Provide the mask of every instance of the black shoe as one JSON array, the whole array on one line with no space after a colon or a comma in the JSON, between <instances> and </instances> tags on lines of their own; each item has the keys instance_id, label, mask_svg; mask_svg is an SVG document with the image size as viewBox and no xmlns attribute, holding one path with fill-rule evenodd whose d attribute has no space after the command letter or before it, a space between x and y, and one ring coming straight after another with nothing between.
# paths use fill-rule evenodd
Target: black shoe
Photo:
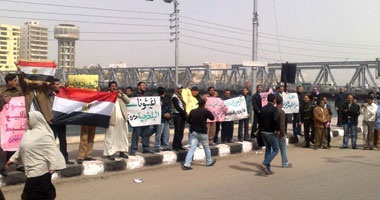
<instances>
[{"instance_id":1,"label":"black shoe","mask_svg":"<svg viewBox=\"0 0 380 200\"><path fill-rule=\"evenodd\" d=\"M153 154L153 152L149 150L143 150L143 152L141 153L146 154Z\"/></svg>"},{"instance_id":2,"label":"black shoe","mask_svg":"<svg viewBox=\"0 0 380 200\"><path fill-rule=\"evenodd\" d=\"M160 153L160 149L155 149L156 154L157 153Z\"/></svg>"},{"instance_id":3,"label":"black shoe","mask_svg":"<svg viewBox=\"0 0 380 200\"><path fill-rule=\"evenodd\" d=\"M324 149L332 149L330 147L326 146L324 147L322 148Z\"/></svg>"},{"instance_id":4,"label":"black shoe","mask_svg":"<svg viewBox=\"0 0 380 200\"><path fill-rule=\"evenodd\" d=\"M343 146L341 147L339 148L341 149L348 149L348 147Z\"/></svg>"},{"instance_id":5,"label":"black shoe","mask_svg":"<svg viewBox=\"0 0 380 200\"><path fill-rule=\"evenodd\" d=\"M86 158L83 160L88 161L94 161L97 160L91 157L90 158Z\"/></svg>"},{"instance_id":6,"label":"black shoe","mask_svg":"<svg viewBox=\"0 0 380 200\"><path fill-rule=\"evenodd\" d=\"M128 159L128 154L127 156L124 152L120 152L119 155L120 158Z\"/></svg>"},{"instance_id":7,"label":"black shoe","mask_svg":"<svg viewBox=\"0 0 380 200\"><path fill-rule=\"evenodd\" d=\"M171 151L171 149L167 148L169 149L163 149L163 151Z\"/></svg>"},{"instance_id":8,"label":"black shoe","mask_svg":"<svg viewBox=\"0 0 380 200\"><path fill-rule=\"evenodd\" d=\"M8 174L6 170L7 169L4 169L0 170L0 172L1 176L6 177Z\"/></svg>"},{"instance_id":9,"label":"black shoe","mask_svg":"<svg viewBox=\"0 0 380 200\"><path fill-rule=\"evenodd\" d=\"M353 149L358 149L356 146L354 147L351 148Z\"/></svg>"},{"instance_id":10,"label":"black shoe","mask_svg":"<svg viewBox=\"0 0 380 200\"><path fill-rule=\"evenodd\" d=\"M191 167L183 166L182 165L182 169L185 170L192 170L192 168Z\"/></svg>"},{"instance_id":11,"label":"black shoe","mask_svg":"<svg viewBox=\"0 0 380 200\"><path fill-rule=\"evenodd\" d=\"M74 164L74 162L68 160L67 159L66 164Z\"/></svg>"},{"instance_id":12,"label":"black shoe","mask_svg":"<svg viewBox=\"0 0 380 200\"><path fill-rule=\"evenodd\" d=\"M130 154L129 152L129 156L136 156L136 153L135 152L131 152Z\"/></svg>"},{"instance_id":13,"label":"black shoe","mask_svg":"<svg viewBox=\"0 0 380 200\"><path fill-rule=\"evenodd\" d=\"M112 161L116 160L115 159L115 156L113 155L109 156L107 156L108 159Z\"/></svg>"},{"instance_id":14,"label":"black shoe","mask_svg":"<svg viewBox=\"0 0 380 200\"><path fill-rule=\"evenodd\" d=\"M216 161L217 160L213 160L211 164L207 165L207 167L210 167L215 165Z\"/></svg>"},{"instance_id":15,"label":"black shoe","mask_svg":"<svg viewBox=\"0 0 380 200\"><path fill-rule=\"evenodd\" d=\"M234 143L234 140L228 140L227 143Z\"/></svg>"},{"instance_id":16,"label":"black shoe","mask_svg":"<svg viewBox=\"0 0 380 200\"><path fill-rule=\"evenodd\" d=\"M83 159L78 159L77 162L77 164L83 164Z\"/></svg>"},{"instance_id":17,"label":"black shoe","mask_svg":"<svg viewBox=\"0 0 380 200\"><path fill-rule=\"evenodd\" d=\"M310 145L305 145L304 148L310 148Z\"/></svg>"},{"instance_id":18,"label":"black shoe","mask_svg":"<svg viewBox=\"0 0 380 200\"><path fill-rule=\"evenodd\" d=\"M220 143L225 144L226 144L226 141L223 141Z\"/></svg>"}]
</instances>

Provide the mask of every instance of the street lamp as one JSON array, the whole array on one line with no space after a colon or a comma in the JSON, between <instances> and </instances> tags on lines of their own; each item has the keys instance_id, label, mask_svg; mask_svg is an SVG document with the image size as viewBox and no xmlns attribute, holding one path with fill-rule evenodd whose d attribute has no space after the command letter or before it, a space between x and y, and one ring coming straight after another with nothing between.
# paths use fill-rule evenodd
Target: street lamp
<instances>
[{"instance_id":1,"label":"street lamp","mask_svg":"<svg viewBox=\"0 0 380 200\"><path fill-rule=\"evenodd\" d=\"M170 26L170 29L175 29L175 31L170 33L170 35L175 35L175 38L170 40L170 42L175 42L175 86L177 86L179 82L178 78L178 74L179 56L179 16L179 7L178 9L179 4L178 0L162 0L166 3L174 3L174 13L170 15L172 17L174 14L175 19L170 19L170 22L174 21L175 23L175 25L174 26ZM153 0L145 0L148 1L155 1Z\"/></svg>"}]
</instances>

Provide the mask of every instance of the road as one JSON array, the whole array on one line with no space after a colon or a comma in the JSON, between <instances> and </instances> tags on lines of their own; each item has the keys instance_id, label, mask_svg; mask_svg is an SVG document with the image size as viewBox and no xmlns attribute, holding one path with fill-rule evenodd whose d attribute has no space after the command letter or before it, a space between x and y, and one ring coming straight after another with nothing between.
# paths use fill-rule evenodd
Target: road
<instances>
[{"instance_id":1,"label":"road","mask_svg":"<svg viewBox=\"0 0 380 200\"><path fill-rule=\"evenodd\" d=\"M360 199L373 200L379 199L380 193L379 187L380 179L380 150L369 151L357 150L342 150L338 148L341 141L337 137L334 141L335 147L329 150L318 150L306 149L294 146L288 148L290 162L295 166L285 169L279 167L281 160L279 154L273 162L274 175L266 176L258 169L257 164L263 161L263 154L250 153L218 158L215 167L205 167L203 162L198 162L193 165L194 169L189 171L182 171L179 164L168 166L158 166L145 168L137 171L127 171L108 173L102 175L62 179L54 182L59 200L103 200L110 199L114 200L135 199L246 199L266 200L281 199L302 200L335 199L356 200ZM3 187L7 199L18 199L22 191L23 185ZM132 182L136 178L144 179L143 183L139 184Z\"/></svg>"}]
</instances>

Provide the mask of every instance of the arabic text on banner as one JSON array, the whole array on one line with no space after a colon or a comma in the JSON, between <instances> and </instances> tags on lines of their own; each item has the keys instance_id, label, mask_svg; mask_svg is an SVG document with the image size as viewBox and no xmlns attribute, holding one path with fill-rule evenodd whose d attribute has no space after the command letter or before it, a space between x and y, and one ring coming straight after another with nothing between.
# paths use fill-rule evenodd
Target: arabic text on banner
<instances>
[{"instance_id":1,"label":"arabic text on banner","mask_svg":"<svg viewBox=\"0 0 380 200\"><path fill-rule=\"evenodd\" d=\"M68 75L68 79L69 87L74 88L87 89L96 91L98 87L99 83L98 81L99 79L98 75Z\"/></svg>"},{"instance_id":2,"label":"arabic text on banner","mask_svg":"<svg viewBox=\"0 0 380 200\"><path fill-rule=\"evenodd\" d=\"M225 112L227 111L227 107L225 107L224 102L223 100L217 97L207 97L206 106L214 116L215 119L212 121L208 119L207 118L207 122L221 122L225 120Z\"/></svg>"},{"instance_id":3,"label":"arabic text on banner","mask_svg":"<svg viewBox=\"0 0 380 200\"><path fill-rule=\"evenodd\" d=\"M128 116L129 123L130 123L132 127L146 126L151 125L157 125L161 123L161 112L160 97L156 96L152 96L148 97L136 97L130 98L130 102L127 106Z\"/></svg>"},{"instance_id":4,"label":"arabic text on banner","mask_svg":"<svg viewBox=\"0 0 380 200\"><path fill-rule=\"evenodd\" d=\"M182 97L184 101L186 104L186 112L189 114L191 110L198 108L198 100L193 96L190 88L187 88L182 90Z\"/></svg>"},{"instance_id":5,"label":"arabic text on banner","mask_svg":"<svg viewBox=\"0 0 380 200\"><path fill-rule=\"evenodd\" d=\"M27 127L27 116L25 106L25 97L12 97L10 102L4 105L2 112L0 112L0 124L1 142L1 146L4 151L17 151L18 148L24 133Z\"/></svg>"},{"instance_id":6,"label":"arabic text on banner","mask_svg":"<svg viewBox=\"0 0 380 200\"><path fill-rule=\"evenodd\" d=\"M282 108L286 114L297 113L299 112L299 106L298 97L297 93L283 93L282 97L283 99L283 106Z\"/></svg>"},{"instance_id":7,"label":"arabic text on banner","mask_svg":"<svg viewBox=\"0 0 380 200\"><path fill-rule=\"evenodd\" d=\"M247 107L245 99L243 96L239 96L241 97L236 97L231 99L225 100L224 103L227 107L228 109L225 115L225 121L232 121L244 119L249 117L248 116Z\"/></svg>"}]
</instances>

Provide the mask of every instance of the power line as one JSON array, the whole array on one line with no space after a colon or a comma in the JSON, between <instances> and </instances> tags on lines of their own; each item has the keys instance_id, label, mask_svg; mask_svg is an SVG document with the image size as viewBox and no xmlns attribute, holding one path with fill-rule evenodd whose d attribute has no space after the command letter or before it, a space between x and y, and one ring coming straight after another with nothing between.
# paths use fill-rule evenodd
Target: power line
<instances>
[{"instance_id":1,"label":"power line","mask_svg":"<svg viewBox=\"0 0 380 200\"><path fill-rule=\"evenodd\" d=\"M251 49L251 47L239 45L237 45L229 43L222 42L211 40L201 38L197 37L190 36L181 34L181 36L194 39L205 41L209 42L213 42L215 43L227 45L232 46L238 47L242 48Z\"/></svg>"},{"instance_id":2,"label":"power line","mask_svg":"<svg viewBox=\"0 0 380 200\"><path fill-rule=\"evenodd\" d=\"M119 39L83 39L85 40L80 39L82 40L77 40L77 42L146 42L163 41L171 41L168 39L129 39L131 40L125 39L127 40ZM56 41L58 40L52 39L47 40L50 41Z\"/></svg>"},{"instance_id":3,"label":"power line","mask_svg":"<svg viewBox=\"0 0 380 200\"><path fill-rule=\"evenodd\" d=\"M58 15L73 16L92 17L110 18L121 19L125 19L144 20L151 20L164 21L168 21L168 19L158 18L149 18L131 17L114 16L104 15L96 15L84 14L66 13L52 12L34 11L19 10L5 9L0 9L0 11L12 12L23 13L30 13L39 14Z\"/></svg>"},{"instance_id":4,"label":"power line","mask_svg":"<svg viewBox=\"0 0 380 200\"><path fill-rule=\"evenodd\" d=\"M282 59L281 49L280 45L279 34L278 27L277 16L276 11L275 0L273 0L274 17L275 19L276 32L277 38L278 47L278 51L281 61Z\"/></svg>"},{"instance_id":5,"label":"power line","mask_svg":"<svg viewBox=\"0 0 380 200\"><path fill-rule=\"evenodd\" d=\"M180 23L190 25L201 27L211 29L222 31L227 32L238 34L245 35L249 35L250 37L250 34L240 32L236 31L229 30L217 28L203 25L196 24L182 21L180 21Z\"/></svg>"},{"instance_id":6,"label":"power line","mask_svg":"<svg viewBox=\"0 0 380 200\"><path fill-rule=\"evenodd\" d=\"M84 9L93 10L109 11L118 12L134 13L147 14L168 15L171 13L152 12L143 11L127 10L118 9L102 8L95 7L77 6L70 5L56 4L47 3L31 2L22 1L12 0L0 0L0 1L7 2L17 3L24 4L38 5L47 6L61 7L72 8Z\"/></svg>"},{"instance_id":7,"label":"power line","mask_svg":"<svg viewBox=\"0 0 380 200\"><path fill-rule=\"evenodd\" d=\"M61 22L66 22L68 21L80 23L98 24L115 25L133 26L137 26L154 27L168 27L167 25L163 25L147 24L135 24L125 23L107 22L96 22L92 21L74 20L62 20L58 19L42 18L34 18L16 17L4 16L0 16L0 17L17 19L32 20L52 21Z\"/></svg>"},{"instance_id":8,"label":"power line","mask_svg":"<svg viewBox=\"0 0 380 200\"><path fill-rule=\"evenodd\" d=\"M247 42L251 42L249 43L253 42L250 40L246 40L237 38L231 37L220 35L210 33L198 31L193 30L184 28L179 28L182 30L183 30L196 33L207 35L212 36L223 38L235 40L240 41Z\"/></svg>"},{"instance_id":9,"label":"power line","mask_svg":"<svg viewBox=\"0 0 380 200\"><path fill-rule=\"evenodd\" d=\"M208 21L197 19L189 17L183 16L179 16L182 18L191 20L204 23L210 24L223 27L231 28L244 31L251 32L252 32L252 30L246 29L241 28L227 25L223 24L216 23Z\"/></svg>"},{"instance_id":10,"label":"power line","mask_svg":"<svg viewBox=\"0 0 380 200\"><path fill-rule=\"evenodd\" d=\"M109 32L103 32L99 31L101 32L95 31L80 31L80 34L117 34L115 35L120 34L128 34L132 35L136 34L140 35L144 34L148 35L153 34L151 35L156 34L170 34L170 32L111 32L113 31ZM48 32L54 33L54 31L50 31Z\"/></svg>"}]
</instances>

